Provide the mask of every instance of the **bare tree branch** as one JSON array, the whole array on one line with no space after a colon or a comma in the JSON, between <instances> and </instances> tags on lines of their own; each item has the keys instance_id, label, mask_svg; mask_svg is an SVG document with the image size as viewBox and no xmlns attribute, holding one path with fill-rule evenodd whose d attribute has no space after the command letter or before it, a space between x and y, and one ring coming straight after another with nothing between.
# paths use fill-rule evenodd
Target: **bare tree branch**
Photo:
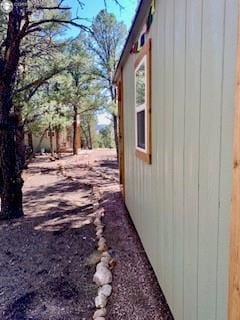
<instances>
[{"instance_id":1,"label":"bare tree branch","mask_svg":"<svg viewBox=\"0 0 240 320\"><path fill-rule=\"evenodd\" d=\"M48 80L54 76L55 75L62 72L62 71L66 70L66 67L63 67L59 69L56 69L52 71L44 77L33 81L30 83L15 91L18 93L29 89L30 89L34 87L35 89L38 88Z\"/></svg>"},{"instance_id":2,"label":"bare tree branch","mask_svg":"<svg viewBox=\"0 0 240 320\"><path fill-rule=\"evenodd\" d=\"M58 23L64 25L71 25L79 28L85 31L91 32L91 29L85 25L74 22L74 20L78 20L81 18L77 18L70 20L65 20L57 19L53 18L53 19L40 20L40 21L33 23L29 25L27 30L24 35L25 36L30 33L41 30L40 28L36 28L38 27L48 23Z\"/></svg>"},{"instance_id":3,"label":"bare tree branch","mask_svg":"<svg viewBox=\"0 0 240 320\"><path fill-rule=\"evenodd\" d=\"M42 6L37 6L33 8L36 10L71 10L71 7L64 7L56 6L52 7Z\"/></svg>"}]
</instances>

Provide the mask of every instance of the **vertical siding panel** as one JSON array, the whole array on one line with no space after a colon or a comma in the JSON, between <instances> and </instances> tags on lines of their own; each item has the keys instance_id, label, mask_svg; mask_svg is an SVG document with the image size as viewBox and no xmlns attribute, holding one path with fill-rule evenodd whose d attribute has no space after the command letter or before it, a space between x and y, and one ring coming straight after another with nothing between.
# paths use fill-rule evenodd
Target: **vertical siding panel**
<instances>
[{"instance_id":1,"label":"vertical siding panel","mask_svg":"<svg viewBox=\"0 0 240 320\"><path fill-rule=\"evenodd\" d=\"M135 201L134 205L135 215L136 226L139 231L140 235L141 234L142 228L142 217L143 211L141 206L142 192L142 182L141 184L142 176L140 170L140 164L138 159L136 158L135 153L135 148L136 144L135 137L135 129L136 131L135 124L136 126L135 119L135 70L134 66L135 60L135 55L131 55L132 63L131 67L133 75L132 82L132 92L133 98L132 102L133 114L132 122L133 138L133 144L131 152L132 152L132 156L134 160L134 166L132 169L134 173L135 177L135 183L134 187L135 191Z\"/></svg>"},{"instance_id":2,"label":"vertical siding panel","mask_svg":"<svg viewBox=\"0 0 240 320\"><path fill-rule=\"evenodd\" d=\"M145 213L144 206L144 182L145 176L144 178L143 170L142 161L135 157L136 161L137 161L137 165L136 168L138 169L137 174L139 175L138 178L138 183L140 188L140 192L138 196L138 203L139 207L138 211L139 219L139 231L142 237L142 240L145 245L144 237L145 233L145 231L146 230L147 233L147 228L145 230L145 223L144 218ZM140 194L140 198L139 196Z\"/></svg>"},{"instance_id":3,"label":"vertical siding panel","mask_svg":"<svg viewBox=\"0 0 240 320\"><path fill-rule=\"evenodd\" d=\"M134 118L133 119L134 113L134 106L133 101L134 97L132 94L134 84L133 82L134 78L133 69L133 60L131 56L128 61L124 68L123 73L123 84L124 88L123 92L124 96L124 118L126 126L125 135L126 142L125 144L127 160L126 170L126 203L129 210L133 215L133 219L135 222L135 215L134 204L136 200L136 192L135 187L136 181L134 172L133 167L134 169L134 157L132 156L133 152L134 134L134 128L133 124Z\"/></svg>"},{"instance_id":4,"label":"vertical siding panel","mask_svg":"<svg viewBox=\"0 0 240 320\"><path fill-rule=\"evenodd\" d=\"M140 171L141 178L140 182L141 190L140 207L141 205L141 228L140 233L141 231L142 238L144 245L145 250L147 250L147 237L149 236L148 231L149 233L148 226L148 219L144 220L145 208L145 193L146 187L144 183L145 179L144 172L144 165L141 160L138 159Z\"/></svg>"},{"instance_id":5,"label":"vertical siding panel","mask_svg":"<svg viewBox=\"0 0 240 320\"><path fill-rule=\"evenodd\" d=\"M148 168L149 166L142 161L141 162L141 171L143 179L142 180L143 191L142 202L142 207L144 211L142 217L142 234L144 234L144 238L145 248L148 253L148 256L150 259L151 255L151 250L149 247L149 243L151 240L153 230L151 230L150 225L151 225L152 213L150 210L149 203L149 193L150 185L148 185L148 178L147 176L148 172ZM147 214L147 218L146 220L146 216Z\"/></svg>"},{"instance_id":6,"label":"vertical siding panel","mask_svg":"<svg viewBox=\"0 0 240 320\"><path fill-rule=\"evenodd\" d=\"M166 18L165 41L166 50L165 63L166 98L165 103L165 124L166 122L165 131L165 153L164 157L165 195L165 201L166 205L164 214L165 216L165 249L166 255L165 257L168 268L166 270L166 293L169 303L173 305L173 284L171 280L173 276L173 203L172 199L173 189L173 141L173 27L174 23L173 18L174 4L173 0L168 0L166 7Z\"/></svg>"},{"instance_id":7,"label":"vertical siding panel","mask_svg":"<svg viewBox=\"0 0 240 320\"><path fill-rule=\"evenodd\" d=\"M184 320L197 320L197 286L198 254L197 250L198 246L198 183L199 151L199 120L200 94L201 46L202 12L202 0L187 0L186 35L186 96L185 117L184 160L184 249L184 290L183 294L184 298Z\"/></svg>"},{"instance_id":8,"label":"vertical siding panel","mask_svg":"<svg viewBox=\"0 0 240 320\"><path fill-rule=\"evenodd\" d=\"M135 156L135 70L134 65L135 61L135 57L136 56L132 55L130 57L131 63L128 69L131 73L130 78L131 78L131 82L129 85L132 91L131 98L131 103L129 106L131 114L131 125L132 135L131 140L132 138L132 143L130 152L133 159L133 167L131 168L134 180L133 179L134 186L133 184L134 192L134 201L133 208L134 216L136 227L139 231L140 234L141 230L141 220L142 210L140 200L141 202L141 191L142 193L141 184L141 178L142 180L141 174L139 170L139 162L138 160Z\"/></svg>"},{"instance_id":9,"label":"vertical siding panel","mask_svg":"<svg viewBox=\"0 0 240 320\"><path fill-rule=\"evenodd\" d=\"M130 59L130 63L128 67L127 65L128 70L129 83L129 90L132 90L131 94L130 103L128 107L131 115L130 119L131 137L131 147L129 151L131 155L132 161L131 174L132 172L133 182L132 180L133 186L132 184L134 198L133 207L134 218L137 228L139 228L140 213L136 209L137 206L138 208L138 201L139 197L138 190L139 185L138 181L140 178L139 173L137 170L137 161L134 155L135 149L135 102L134 77L135 77L134 72L134 56L131 55L129 61Z\"/></svg>"},{"instance_id":10,"label":"vertical siding panel","mask_svg":"<svg viewBox=\"0 0 240 320\"><path fill-rule=\"evenodd\" d=\"M217 261L218 220L219 196L219 172L220 134L222 75L223 53L223 31L225 0L212 0L210 1L204 1L203 14L202 79L200 127L200 154L199 189L199 241L198 294L198 319L216 319L216 283Z\"/></svg>"},{"instance_id":11,"label":"vertical siding panel","mask_svg":"<svg viewBox=\"0 0 240 320\"><path fill-rule=\"evenodd\" d=\"M126 81L125 72L125 68L123 68L123 80L122 78L123 84L123 106L124 110L123 114L124 122L124 141L125 141L127 141L129 133L128 116L126 107L127 103L127 99L126 86L125 87ZM125 142L124 142L125 156L124 160L125 166L125 179L124 177L125 183L125 201L128 206L129 203L129 197L130 193L129 184L129 176L130 178L129 171L129 153L128 144Z\"/></svg>"},{"instance_id":12,"label":"vertical siding panel","mask_svg":"<svg viewBox=\"0 0 240 320\"><path fill-rule=\"evenodd\" d=\"M143 224L142 227L142 231L145 249L148 253L149 260L152 256L151 253L152 249L150 243L151 243L153 230L151 229L152 219L152 213L150 210L149 204L150 190L150 186L148 183L148 175L149 165L146 164L141 161L141 171L143 179L142 182L143 191L142 198L142 207L144 212L143 213L142 220ZM147 215L147 219L143 217L145 216L143 215Z\"/></svg>"},{"instance_id":13,"label":"vertical siding panel","mask_svg":"<svg viewBox=\"0 0 240 320\"><path fill-rule=\"evenodd\" d=\"M151 259L154 270L157 270L156 259L157 261L156 254L156 235L155 237L157 230L157 220L156 213L154 209L153 202L153 190L152 177L153 167L151 166L149 166L148 175L148 182L147 182L150 187L149 190L150 195L149 196L149 208L152 214L151 225L151 239L149 245L151 248Z\"/></svg>"},{"instance_id":14,"label":"vertical siding panel","mask_svg":"<svg viewBox=\"0 0 240 320\"><path fill-rule=\"evenodd\" d=\"M159 197L160 196L156 197L156 189L158 178L158 168L156 159L158 158L156 144L158 139L157 134L158 123L159 107L159 98L156 103L158 104L154 103L154 99L153 95L155 90L159 91L159 82L152 72L151 85L151 104L152 110L151 108L152 138L152 164L148 166L149 172L148 183L150 187L150 199L149 197L150 205L150 209L152 213L152 231L151 235L152 239L150 245L152 248L151 259L153 268L156 274L159 267L158 261L159 249L158 233L159 227L159 220L160 216L159 209ZM157 39L158 30L159 30L158 20L159 12L158 7L159 3L158 1L155 14L149 36L152 39ZM158 46L158 41L151 42L151 60L152 66L157 66L159 63L159 52L155 50ZM154 90L154 84L157 84L157 88L156 86ZM159 75L157 73L157 78Z\"/></svg>"},{"instance_id":15,"label":"vertical siding panel","mask_svg":"<svg viewBox=\"0 0 240 320\"><path fill-rule=\"evenodd\" d=\"M166 215L165 213L167 209L166 204L166 188L165 167L164 163L165 159L165 148L166 144L165 140L166 132L166 128L167 128L165 119L167 107L166 109L166 11L167 5L166 1L162 0L163 23L162 38L163 51L163 55L162 76L163 83L162 84L163 103L162 116L162 124L161 129L162 127L161 133L162 135L161 140L162 144L161 147L162 151L161 158L161 165L162 187L162 222L161 229L163 245L163 261L164 265L163 270L164 271L163 284L165 295L167 295L167 281L168 283L167 272L168 268L166 263L167 259L167 252L166 243L167 239L166 222Z\"/></svg>"},{"instance_id":16,"label":"vertical siding panel","mask_svg":"<svg viewBox=\"0 0 240 320\"><path fill-rule=\"evenodd\" d=\"M124 140L128 142L129 136L129 117L126 106L127 106L128 100L127 90L126 83L127 85L126 71L125 73L126 68L124 66L123 71L123 101L124 113L123 111L124 119ZM129 148L129 144L125 142L124 146L125 150L125 171L126 169L125 176L125 195L126 199L125 200L128 207L129 207L130 198L131 190L129 181L131 178L129 170L130 165Z\"/></svg>"},{"instance_id":17,"label":"vertical siding panel","mask_svg":"<svg viewBox=\"0 0 240 320\"><path fill-rule=\"evenodd\" d=\"M165 59L165 11L166 1L162 0L158 9L159 11L159 29L160 27L159 36L159 56L160 60L158 69L160 81L159 84L160 88L159 89L160 96L158 97L157 93L153 93L156 94L156 100L160 99L159 100L160 104L160 110L158 118L159 120L159 128L158 145L157 145L159 156L159 160L158 164L159 168L159 173L160 181L162 181L157 190L159 190L159 199L160 203L159 210L160 217L159 226L159 241L161 250L160 252L159 259L161 270L161 279L160 279L162 287L165 288L165 267L166 269L165 260L164 225L164 212L165 208L164 197L165 194L164 189L164 177L163 173L164 153L164 146L165 124L164 118L165 114L165 79L164 75Z\"/></svg>"},{"instance_id":18,"label":"vertical siding panel","mask_svg":"<svg viewBox=\"0 0 240 320\"><path fill-rule=\"evenodd\" d=\"M156 138L156 154L152 154L156 161L157 171L157 177L155 176L156 187L154 189L154 201L156 201L158 219L157 240L158 244L157 259L158 270L160 271L157 275L161 286L165 291L167 279L166 274L167 267L165 263L166 250L165 245L165 219L163 212L165 212L165 200L164 164L163 159L164 161L165 127L165 74L164 70L165 66L165 38L166 8L166 2L162 0L157 1L157 9L155 26L158 28L157 33L152 32L153 36L152 45L153 49L152 54L152 61L153 69L152 75L153 79L152 84L152 108L153 112L152 114L154 123L156 118L157 124L152 129ZM161 180L161 183L157 182Z\"/></svg>"},{"instance_id":19,"label":"vertical siding panel","mask_svg":"<svg viewBox=\"0 0 240 320\"><path fill-rule=\"evenodd\" d=\"M173 312L176 318L180 320L184 320L183 305L183 256L184 250L183 235L184 199L184 157L183 159L184 151L184 127L185 105L185 79L186 31L186 1L179 0L175 0L175 13L174 56L174 138L174 182L173 189L174 204L173 208L174 216L174 228L173 232L174 248L174 254L173 293L173 303L174 307Z\"/></svg>"},{"instance_id":20,"label":"vertical siding panel","mask_svg":"<svg viewBox=\"0 0 240 320\"><path fill-rule=\"evenodd\" d=\"M131 132L131 136L130 140L131 146L129 150L129 153L132 160L130 161L132 162L131 171L133 182L132 180L133 186L132 184L133 192L133 203L132 208L133 220L136 227L138 230L139 224L139 218L137 213L138 203L138 182L139 176L138 178L137 173L136 160L134 156L135 148L135 98L134 79L135 75L134 74L134 57L130 54L129 61L129 65L126 66L128 70L129 84L128 82L129 90L131 90L132 91L129 105L127 106L128 110L128 113L130 113L130 122L129 124Z\"/></svg>"},{"instance_id":21,"label":"vertical siding panel","mask_svg":"<svg viewBox=\"0 0 240 320\"><path fill-rule=\"evenodd\" d=\"M148 199L146 199L145 204L146 211L144 212L150 212L150 219L149 231L151 236L149 238L148 242L148 246L150 249L150 253L149 258L152 263L152 267L156 273L157 267L157 255L156 257L157 251L157 240L155 235L157 234L157 218L156 205L154 202L155 198L154 193L154 182L156 171L155 161L155 157L153 157L151 165L147 164L144 166L146 174L146 185L148 186L147 191ZM154 149L155 138L155 134L153 130L152 129L151 135L152 133L152 154L154 154L153 148ZM149 38L152 38L152 31L154 27L156 29L155 25L156 21L154 19L152 25L149 35ZM153 110L152 100L151 102L151 108L152 106L151 115L151 126L153 129L153 120L152 116ZM151 58L153 49L151 44ZM146 216L145 219L146 221Z\"/></svg>"},{"instance_id":22,"label":"vertical siding panel","mask_svg":"<svg viewBox=\"0 0 240 320\"><path fill-rule=\"evenodd\" d=\"M152 72L152 154L151 177L151 182L152 188L151 195L152 209L154 213L154 234L157 236L154 236L154 261L153 263L154 269L160 281L159 273L158 271L162 261L158 259L162 254L162 245L160 241L160 234L159 232L161 224L161 210L160 206L161 200L160 201L161 193L159 189L160 173L159 166L160 162L159 145L159 138L160 134L159 129L161 109L162 105L160 101L158 93L161 91L160 76L160 72L159 68L161 59L162 50L160 50L160 30L161 30L159 17L160 13L159 7L160 1L157 2L155 15L150 36L154 40L152 43L152 66L155 66L157 72Z\"/></svg>"},{"instance_id":23,"label":"vertical siding panel","mask_svg":"<svg viewBox=\"0 0 240 320\"><path fill-rule=\"evenodd\" d=\"M129 106L127 107L130 109L131 117L131 121L130 123L132 135L131 133L131 148L129 151L131 155L132 161L132 165L131 169L133 177L133 190L134 198L133 207L134 219L137 229L141 230L140 229L141 214L141 210L139 210L139 203L140 187L139 181L141 178L140 173L138 169L138 165L137 160L135 156L135 88L135 84L134 63L135 59L134 55L131 55L129 60L131 61L129 66L128 67L130 74L128 75L130 79L129 87L132 91L131 96L131 102Z\"/></svg>"},{"instance_id":24,"label":"vertical siding panel","mask_svg":"<svg viewBox=\"0 0 240 320\"><path fill-rule=\"evenodd\" d=\"M156 229L155 226L156 226L155 221L155 214L153 210L152 201L152 190L151 175L152 165L145 164L144 169L145 182L146 190L144 202L145 208L145 213L146 215L146 212L149 217L149 219L146 219L146 216L144 220L145 221L147 220L148 229L149 234L147 238L147 245L149 253L149 258L151 262L152 260L152 265L155 266L155 254L154 256L155 240Z\"/></svg>"},{"instance_id":25,"label":"vertical siding panel","mask_svg":"<svg viewBox=\"0 0 240 320\"><path fill-rule=\"evenodd\" d=\"M153 235L157 235L153 237L153 241L152 245L153 247L152 251L153 251L152 265L155 272L156 273L157 273L158 267L158 253L159 255L158 248L159 250L158 241L158 224L159 220L158 205L156 194L156 188L157 184L156 182L158 179L158 168L156 165L157 151L156 144L157 134L157 130L152 130L152 156L154 153L154 157L152 157L152 165L150 166L151 174L150 176L151 194L150 200L151 204L151 210L153 213ZM157 124L156 109L154 106L153 101L154 99L152 95L152 105L151 115L152 127L156 128ZM154 62L154 58L155 56L153 52L154 52L156 47L156 43L154 43L154 46L152 43L152 65ZM155 31L154 38L156 37L156 32L157 28L156 26L152 29ZM156 18L153 23L155 26L156 22ZM151 38L153 37L152 33L150 34ZM152 81L152 88L153 86L153 79Z\"/></svg>"},{"instance_id":26,"label":"vertical siding panel","mask_svg":"<svg viewBox=\"0 0 240 320\"><path fill-rule=\"evenodd\" d=\"M164 235L163 231L164 227L163 218L164 199L163 184L163 172L162 168L164 151L163 146L164 138L164 75L163 71L164 67L164 32L165 16L163 0L159 0L157 4L155 20L155 28L152 34L153 38L152 45L152 63L156 72L152 72L152 108L153 130L154 136L156 136L155 142L153 145L153 150L156 149L153 153L153 164L156 171L154 180L154 200L158 219L157 228L157 234L156 238L158 247L157 248L157 260L158 270L157 275L160 283L163 288L165 287L165 283L164 279L165 271L164 248ZM154 147L155 143L157 147Z\"/></svg>"},{"instance_id":27,"label":"vertical siding panel","mask_svg":"<svg viewBox=\"0 0 240 320\"><path fill-rule=\"evenodd\" d=\"M223 76L222 103L222 120L221 143L221 148L220 187L220 200L219 225L218 248L217 290L217 308L216 320L223 320L227 319L228 293L228 274L227 270L229 269L229 242L230 236L229 232L231 188L231 172L229 172L229 168L231 168L232 158L232 142L233 132L234 106L235 103L234 98L235 76L235 64L231 62L236 61L236 43L235 39L237 38L237 19L238 9L237 0L227 0L226 3L225 22L224 53Z\"/></svg>"}]
</instances>

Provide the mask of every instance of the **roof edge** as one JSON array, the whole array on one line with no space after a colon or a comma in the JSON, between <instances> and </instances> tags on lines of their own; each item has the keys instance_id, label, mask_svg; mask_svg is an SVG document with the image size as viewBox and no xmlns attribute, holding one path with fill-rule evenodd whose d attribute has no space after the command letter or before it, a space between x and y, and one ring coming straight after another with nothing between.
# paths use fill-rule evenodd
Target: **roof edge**
<instances>
[{"instance_id":1,"label":"roof edge","mask_svg":"<svg viewBox=\"0 0 240 320\"><path fill-rule=\"evenodd\" d=\"M132 25L130 29L124 46L117 66L113 79L113 82L116 83L121 73L121 70L126 60L130 53L132 46L135 41L138 34L143 23L143 19L145 18L147 11L150 7L152 2L151 0L141 0L136 11L135 16L133 20Z\"/></svg>"}]
</instances>

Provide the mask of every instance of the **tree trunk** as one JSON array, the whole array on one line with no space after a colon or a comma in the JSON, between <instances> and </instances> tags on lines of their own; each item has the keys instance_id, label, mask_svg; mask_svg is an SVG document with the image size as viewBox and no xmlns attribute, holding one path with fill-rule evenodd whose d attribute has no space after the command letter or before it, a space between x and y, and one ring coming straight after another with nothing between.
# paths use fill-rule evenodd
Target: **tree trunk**
<instances>
[{"instance_id":1,"label":"tree trunk","mask_svg":"<svg viewBox=\"0 0 240 320\"><path fill-rule=\"evenodd\" d=\"M48 129L45 129L41 136L38 144L36 148L36 150L41 150L41 146L45 135Z\"/></svg>"},{"instance_id":2,"label":"tree trunk","mask_svg":"<svg viewBox=\"0 0 240 320\"><path fill-rule=\"evenodd\" d=\"M49 128L49 132L50 146L50 151L52 158L54 156L53 141L53 132L50 126Z\"/></svg>"},{"instance_id":3,"label":"tree trunk","mask_svg":"<svg viewBox=\"0 0 240 320\"><path fill-rule=\"evenodd\" d=\"M82 140L82 144L84 149L88 149L89 141L88 132L87 134L86 129L85 131L82 125L81 126L81 132L83 137L84 138L80 140Z\"/></svg>"},{"instance_id":4,"label":"tree trunk","mask_svg":"<svg viewBox=\"0 0 240 320\"><path fill-rule=\"evenodd\" d=\"M33 148L33 136L31 131L29 130L28 129L27 135L28 139L27 143L28 147L26 148L25 149L25 162L24 169L27 169L28 167L28 165L32 159L33 157L34 159L35 155Z\"/></svg>"},{"instance_id":5,"label":"tree trunk","mask_svg":"<svg viewBox=\"0 0 240 320\"><path fill-rule=\"evenodd\" d=\"M81 135L80 137L81 132L80 125L80 116L76 107L74 109L74 113L73 130L73 154L76 155L77 155L79 150L81 147Z\"/></svg>"},{"instance_id":6,"label":"tree trunk","mask_svg":"<svg viewBox=\"0 0 240 320\"><path fill-rule=\"evenodd\" d=\"M1 126L0 137L1 169L1 179L3 184L1 190L1 219L9 219L23 217L22 196L22 191L23 181L21 177L21 171L19 167L18 169L17 162L16 149L14 129L14 124L8 116L8 122Z\"/></svg>"},{"instance_id":7,"label":"tree trunk","mask_svg":"<svg viewBox=\"0 0 240 320\"><path fill-rule=\"evenodd\" d=\"M27 136L28 134L28 148L29 146L28 150L29 149L27 153L27 156L25 157L29 158L27 160L26 167L28 164L31 160L31 159L35 157L35 152L33 142L33 135L31 131L29 129Z\"/></svg>"},{"instance_id":8,"label":"tree trunk","mask_svg":"<svg viewBox=\"0 0 240 320\"><path fill-rule=\"evenodd\" d=\"M14 120L15 128L15 136L16 152L17 170L21 172L22 174L22 171L24 168L26 160L26 148L24 138L24 127L22 119L22 107L20 106L15 106L14 109L15 112L13 122Z\"/></svg>"},{"instance_id":9,"label":"tree trunk","mask_svg":"<svg viewBox=\"0 0 240 320\"><path fill-rule=\"evenodd\" d=\"M28 131L28 145L31 149L33 154L34 152L34 151L33 148L34 150L33 145L33 136L31 131Z\"/></svg>"},{"instance_id":10,"label":"tree trunk","mask_svg":"<svg viewBox=\"0 0 240 320\"><path fill-rule=\"evenodd\" d=\"M15 145L16 131L15 133L16 125L10 115L13 106L12 101L13 92L16 78L16 73L18 66L20 54L20 50L22 13L20 9L20 5L27 5L27 0L15 0L13 10L9 15L7 34L5 42L5 50L3 55L0 59L0 165L1 169L0 180L2 182L1 191L1 218L6 219L21 217L23 215L22 198L22 191L23 181L21 177L21 172L17 167L16 144ZM24 28L28 25L28 20L25 25Z\"/></svg>"},{"instance_id":11,"label":"tree trunk","mask_svg":"<svg viewBox=\"0 0 240 320\"><path fill-rule=\"evenodd\" d=\"M58 156L60 153L60 128L58 127L55 128L56 136L56 152Z\"/></svg>"},{"instance_id":12,"label":"tree trunk","mask_svg":"<svg viewBox=\"0 0 240 320\"><path fill-rule=\"evenodd\" d=\"M88 128L89 142L89 149L92 149L92 139L91 126L89 121L88 123Z\"/></svg>"}]
</instances>

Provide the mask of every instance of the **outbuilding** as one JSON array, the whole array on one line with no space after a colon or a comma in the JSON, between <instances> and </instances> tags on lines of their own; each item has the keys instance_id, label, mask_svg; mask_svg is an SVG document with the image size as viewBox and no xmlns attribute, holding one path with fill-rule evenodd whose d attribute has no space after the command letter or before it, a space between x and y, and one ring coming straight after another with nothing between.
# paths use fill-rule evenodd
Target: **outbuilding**
<instances>
[{"instance_id":1,"label":"outbuilding","mask_svg":"<svg viewBox=\"0 0 240 320\"><path fill-rule=\"evenodd\" d=\"M240 320L240 51L239 0L141 0L135 18L120 59L115 78L118 89L119 123L120 175L125 202L169 305L176 320Z\"/></svg>"}]
</instances>

